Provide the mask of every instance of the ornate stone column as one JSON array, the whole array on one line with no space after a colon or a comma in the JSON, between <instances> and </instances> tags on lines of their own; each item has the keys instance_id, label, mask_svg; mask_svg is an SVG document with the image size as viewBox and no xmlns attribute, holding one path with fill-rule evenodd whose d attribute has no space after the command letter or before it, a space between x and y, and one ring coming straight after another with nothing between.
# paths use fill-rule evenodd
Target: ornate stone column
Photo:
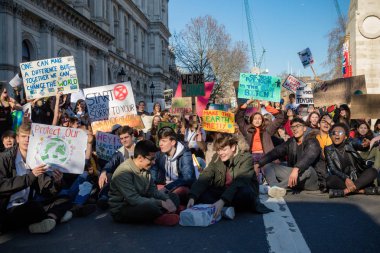
<instances>
[{"instance_id":1,"label":"ornate stone column","mask_svg":"<svg viewBox=\"0 0 380 253\"><path fill-rule=\"evenodd\" d=\"M56 57L56 55L54 54L52 54L52 32L55 26L52 22L45 20L41 20L40 23L40 30L41 36L40 40L41 48L40 50L41 54L41 58L49 58Z\"/></svg>"}]
</instances>

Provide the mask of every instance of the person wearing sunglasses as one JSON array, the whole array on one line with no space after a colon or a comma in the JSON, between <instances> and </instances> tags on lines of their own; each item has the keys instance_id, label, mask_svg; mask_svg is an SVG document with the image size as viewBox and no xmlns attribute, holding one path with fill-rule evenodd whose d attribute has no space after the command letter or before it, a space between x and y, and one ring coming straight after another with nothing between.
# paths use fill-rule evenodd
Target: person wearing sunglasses
<instances>
[{"instance_id":1,"label":"person wearing sunglasses","mask_svg":"<svg viewBox=\"0 0 380 253\"><path fill-rule=\"evenodd\" d=\"M292 138L276 147L271 151L267 153L260 159L259 164L269 185L268 194L270 197L279 198L286 195L286 188L289 188L299 190L309 190L313 191L318 189L317 176L315 169L314 169L319 159L321 150L318 142L314 136L309 135L305 136L307 129L306 123L300 118L296 118L291 121L291 129L294 135ZM287 156L287 166L272 162L278 159L283 159Z\"/></svg>"},{"instance_id":2,"label":"person wearing sunglasses","mask_svg":"<svg viewBox=\"0 0 380 253\"><path fill-rule=\"evenodd\" d=\"M110 183L109 202L111 215L116 222L126 223L147 222L152 221L159 225L173 226L179 222L179 217L176 213L179 203L178 196L172 193L167 194L158 190L153 180L150 170L155 161L155 155L158 150L154 143L148 140L143 140L136 144L133 157L128 159L117 168L113 175Z\"/></svg>"},{"instance_id":3,"label":"person wearing sunglasses","mask_svg":"<svg viewBox=\"0 0 380 253\"><path fill-rule=\"evenodd\" d=\"M325 147L325 155L327 163L327 168L329 175L326 180L330 198L343 197L355 193L380 194L378 187L370 187L377 176L377 170L371 167L367 166L364 160L354 148L351 142L347 140L349 135L349 130L346 124L342 123L336 123L331 129L331 133L332 145Z\"/></svg>"}]
</instances>

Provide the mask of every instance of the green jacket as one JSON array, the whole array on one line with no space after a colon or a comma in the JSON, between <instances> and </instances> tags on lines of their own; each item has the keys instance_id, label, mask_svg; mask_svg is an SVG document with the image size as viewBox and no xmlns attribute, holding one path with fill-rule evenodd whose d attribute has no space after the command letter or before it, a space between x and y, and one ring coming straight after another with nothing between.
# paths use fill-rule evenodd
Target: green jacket
<instances>
[{"instance_id":1,"label":"green jacket","mask_svg":"<svg viewBox=\"0 0 380 253\"><path fill-rule=\"evenodd\" d=\"M123 205L134 206L149 202L156 205L161 205L161 200L166 200L170 197L162 192L158 191L151 177L150 171L140 170L135 164L131 158L124 162L115 170L110 183L109 201L111 214L116 214Z\"/></svg>"},{"instance_id":2,"label":"green jacket","mask_svg":"<svg viewBox=\"0 0 380 253\"><path fill-rule=\"evenodd\" d=\"M193 185L189 194L190 198L194 198L196 200L209 188L214 188L225 189L221 197L226 203L231 203L239 187L243 187L250 186L258 194L258 184L255 173L254 174L252 155L248 152L238 151L238 153L226 163L222 162L216 153L209 164L200 175L198 179ZM227 188L225 187L226 175L227 170L229 172L233 180L231 185Z\"/></svg>"}]
</instances>

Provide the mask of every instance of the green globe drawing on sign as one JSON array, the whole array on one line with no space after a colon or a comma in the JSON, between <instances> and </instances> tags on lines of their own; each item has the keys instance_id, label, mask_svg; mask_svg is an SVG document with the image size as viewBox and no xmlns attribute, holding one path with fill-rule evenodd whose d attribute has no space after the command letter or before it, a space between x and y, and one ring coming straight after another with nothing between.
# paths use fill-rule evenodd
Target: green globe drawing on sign
<instances>
[{"instance_id":1,"label":"green globe drawing on sign","mask_svg":"<svg viewBox=\"0 0 380 253\"><path fill-rule=\"evenodd\" d=\"M53 138L49 139L45 139L42 143L40 147L40 157L42 161L46 164L60 164L65 163L65 162L68 158L69 151L68 149L68 145L62 139L58 138Z\"/></svg>"}]
</instances>

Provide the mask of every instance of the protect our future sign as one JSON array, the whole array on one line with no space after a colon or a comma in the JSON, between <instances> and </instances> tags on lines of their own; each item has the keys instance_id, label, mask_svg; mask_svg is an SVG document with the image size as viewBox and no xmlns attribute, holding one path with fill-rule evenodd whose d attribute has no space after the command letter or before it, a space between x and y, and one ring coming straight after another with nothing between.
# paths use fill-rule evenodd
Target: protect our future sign
<instances>
[{"instance_id":1,"label":"protect our future sign","mask_svg":"<svg viewBox=\"0 0 380 253\"><path fill-rule=\"evenodd\" d=\"M102 86L91 88L83 89L83 91L88 109L88 112L92 122L96 121L105 120L117 117L128 115L136 115L137 113L135 105L135 101L132 88L130 82L123 82L125 83L120 83Z\"/></svg>"},{"instance_id":2,"label":"protect our future sign","mask_svg":"<svg viewBox=\"0 0 380 253\"><path fill-rule=\"evenodd\" d=\"M202 116L202 126L204 130L208 131L221 132L230 133L234 133L235 131L234 122L235 124L234 114L229 112L222 111L216 110L204 110Z\"/></svg>"},{"instance_id":3,"label":"protect our future sign","mask_svg":"<svg viewBox=\"0 0 380 253\"><path fill-rule=\"evenodd\" d=\"M275 102L279 102L281 97L281 83L280 78L271 76L263 75L259 75L248 73L241 73L240 75L238 93L238 98L253 99L270 101Z\"/></svg>"},{"instance_id":4,"label":"protect our future sign","mask_svg":"<svg viewBox=\"0 0 380 253\"><path fill-rule=\"evenodd\" d=\"M27 100L44 97L55 96L57 92L61 92L64 94L73 93L79 91L79 85L73 56L69 56L67 57L61 57L28 62L20 64L26 96Z\"/></svg>"},{"instance_id":5,"label":"protect our future sign","mask_svg":"<svg viewBox=\"0 0 380 253\"><path fill-rule=\"evenodd\" d=\"M26 162L32 169L42 164L48 165L52 169L56 168L65 173L82 174L84 170L85 160L85 151L87 147L87 133L81 129L71 128L40 124L33 123L31 127L31 135L29 141L27 156Z\"/></svg>"}]
</instances>

